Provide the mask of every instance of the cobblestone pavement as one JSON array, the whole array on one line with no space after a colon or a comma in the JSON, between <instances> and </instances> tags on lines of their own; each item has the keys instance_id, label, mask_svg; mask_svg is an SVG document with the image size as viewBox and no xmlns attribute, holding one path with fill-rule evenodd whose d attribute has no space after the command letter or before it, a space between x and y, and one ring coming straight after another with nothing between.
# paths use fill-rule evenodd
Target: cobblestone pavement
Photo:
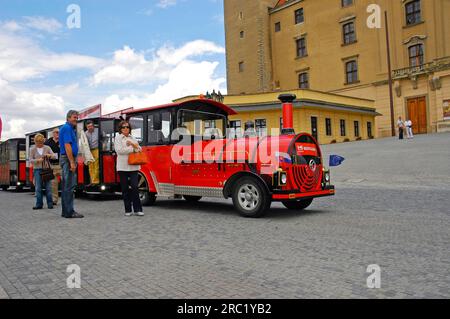
<instances>
[{"instance_id":1,"label":"cobblestone pavement","mask_svg":"<svg viewBox=\"0 0 450 319\"><path fill-rule=\"evenodd\" d=\"M85 220L67 220L59 218L59 210L32 212L33 196L28 193L0 192L0 298L315 298L450 298L450 162L450 134L421 136L405 142L388 139L328 146L324 147L326 156L331 153L342 155L347 158L343 166L332 169L338 192L335 197L316 200L310 209L301 213L288 211L279 204L273 204L270 212L265 219L245 219L238 216L229 201L205 199L194 205L179 201L160 200L156 207L146 209L146 217L125 218L122 214L122 203L118 200L76 200L77 211L86 214ZM381 266L381 289L368 289L366 269L371 263ZM81 289L67 289L67 265L76 264L81 267Z\"/></svg>"}]
</instances>

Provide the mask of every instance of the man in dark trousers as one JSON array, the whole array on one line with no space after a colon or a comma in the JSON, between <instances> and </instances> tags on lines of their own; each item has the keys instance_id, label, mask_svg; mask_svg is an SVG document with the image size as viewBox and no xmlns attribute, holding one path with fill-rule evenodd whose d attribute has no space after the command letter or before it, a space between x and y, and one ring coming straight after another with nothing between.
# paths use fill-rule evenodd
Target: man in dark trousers
<instances>
[{"instance_id":1,"label":"man in dark trousers","mask_svg":"<svg viewBox=\"0 0 450 319\"><path fill-rule=\"evenodd\" d=\"M58 203L59 195L59 180L61 177L61 167L59 163L60 157L59 134L59 128L55 128L52 132L52 137L48 139L45 143L45 145L49 146L56 155L58 157L55 159L50 159L50 163L55 177L51 182L52 186L52 194L53 204L55 207Z\"/></svg>"},{"instance_id":2,"label":"man in dark trousers","mask_svg":"<svg viewBox=\"0 0 450 319\"><path fill-rule=\"evenodd\" d=\"M74 111L69 111L67 115L67 120L66 124L62 126L59 132L60 151L61 151L60 163L62 170L62 218L83 218L84 216L74 211L74 191L77 183L76 176L77 165L76 161L78 154L78 144L76 130L78 119L78 112Z\"/></svg>"}]
</instances>

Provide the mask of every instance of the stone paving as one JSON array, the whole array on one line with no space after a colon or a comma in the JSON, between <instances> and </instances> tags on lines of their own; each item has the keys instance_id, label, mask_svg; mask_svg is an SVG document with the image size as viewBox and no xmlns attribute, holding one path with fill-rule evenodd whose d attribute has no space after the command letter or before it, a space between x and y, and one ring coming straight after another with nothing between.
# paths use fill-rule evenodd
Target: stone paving
<instances>
[{"instance_id":1,"label":"stone paving","mask_svg":"<svg viewBox=\"0 0 450 319\"><path fill-rule=\"evenodd\" d=\"M235 212L230 201L206 199L194 205L181 201L159 200L156 207L146 208L146 217L125 218L122 214L122 203L119 199L76 200L76 209L87 216L82 220L61 220L59 210L32 212L33 197L30 193L0 192L0 298L322 298L450 298L450 134L420 136L410 142L388 139L324 146L324 155L338 154L348 158L343 165L332 170L332 176L337 187L337 195L333 198L317 199L309 209L301 213L288 211L276 202L265 219L243 219ZM371 263L381 266L381 289L368 289L366 269ZM81 289L67 289L67 266L77 264L81 269Z\"/></svg>"}]
</instances>

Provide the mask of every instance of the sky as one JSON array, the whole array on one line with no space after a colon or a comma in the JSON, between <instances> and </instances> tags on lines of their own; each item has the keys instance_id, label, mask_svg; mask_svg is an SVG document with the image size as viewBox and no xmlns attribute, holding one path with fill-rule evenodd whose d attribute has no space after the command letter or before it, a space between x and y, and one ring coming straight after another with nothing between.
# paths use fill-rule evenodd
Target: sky
<instances>
[{"instance_id":1,"label":"sky","mask_svg":"<svg viewBox=\"0 0 450 319\"><path fill-rule=\"evenodd\" d=\"M197 95L214 89L226 93L225 41L222 0L42 0L0 0L0 114L3 124L2 140L22 136L26 133L58 125L64 122L66 112L71 109L80 110L93 105L102 104L104 114L130 107L141 108L170 102L174 99L188 95Z\"/></svg>"}]
</instances>

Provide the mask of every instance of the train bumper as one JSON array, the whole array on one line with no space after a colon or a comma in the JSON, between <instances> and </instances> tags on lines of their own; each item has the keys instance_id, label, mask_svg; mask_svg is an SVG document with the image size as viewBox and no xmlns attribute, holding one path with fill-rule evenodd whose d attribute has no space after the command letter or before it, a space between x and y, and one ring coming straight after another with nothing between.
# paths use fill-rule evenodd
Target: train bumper
<instances>
[{"instance_id":1,"label":"train bumper","mask_svg":"<svg viewBox=\"0 0 450 319\"><path fill-rule=\"evenodd\" d=\"M331 185L332 186L326 186L323 190L319 191L302 193L297 191L274 191L272 195L272 200L275 201L284 201L304 199L318 198L321 197L334 196L335 194L335 187Z\"/></svg>"}]
</instances>

